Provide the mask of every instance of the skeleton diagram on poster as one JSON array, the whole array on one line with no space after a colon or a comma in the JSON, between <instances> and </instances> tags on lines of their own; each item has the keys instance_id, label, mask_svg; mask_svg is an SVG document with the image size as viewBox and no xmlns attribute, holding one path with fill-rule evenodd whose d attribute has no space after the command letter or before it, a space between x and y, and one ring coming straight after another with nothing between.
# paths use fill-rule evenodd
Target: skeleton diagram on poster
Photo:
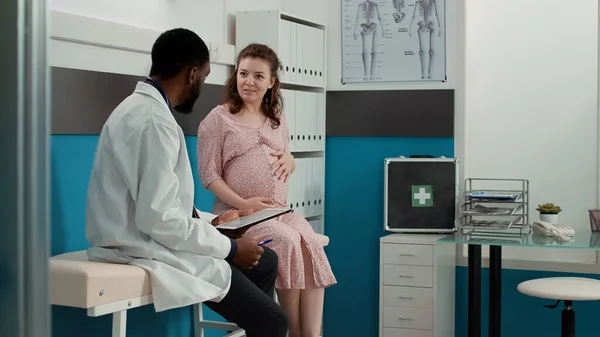
<instances>
[{"instance_id":1,"label":"skeleton diagram on poster","mask_svg":"<svg viewBox=\"0 0 600 337\"><path fill-rule=\"evenodd\" d=\"M446 0L342 0L342 83L397 82L442 82L446 80Z\"/></svg>"}]
</instances>

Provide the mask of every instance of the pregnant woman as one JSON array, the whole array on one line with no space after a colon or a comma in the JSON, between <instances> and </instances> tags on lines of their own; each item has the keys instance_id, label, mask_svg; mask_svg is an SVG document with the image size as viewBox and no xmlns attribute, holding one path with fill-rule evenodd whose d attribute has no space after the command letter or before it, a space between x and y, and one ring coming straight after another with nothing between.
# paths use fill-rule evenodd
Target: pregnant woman
<instances>
[{"instance_id":1,"label":"pregnant woman","mask_svg":"<svg viewBox=\"0 0 600 337\"><path fill-rule=\"evenodd\" d=\"M198 132L198 169L202 184L216 196L213 212L219 214L228 209L252 209L256 211L271 207L287 207L288 178L295 168L294 160L289 149L289 130L282 108L280 84L277 74L280 62L275 52L265 45L251 44L241 51L237 60L237 67L227 82L225 104L215 107L200 124ZM290 213L251 227L245 234L259 241L273 239L268 245L279 257L279 272L275 283L281 304L289 316L290 337L316 337L320 334L324 295L324 288L333 285L336 281L322 246L318 242L314 231L306 219L295 213Z\"/></svg>"}]
</instances>

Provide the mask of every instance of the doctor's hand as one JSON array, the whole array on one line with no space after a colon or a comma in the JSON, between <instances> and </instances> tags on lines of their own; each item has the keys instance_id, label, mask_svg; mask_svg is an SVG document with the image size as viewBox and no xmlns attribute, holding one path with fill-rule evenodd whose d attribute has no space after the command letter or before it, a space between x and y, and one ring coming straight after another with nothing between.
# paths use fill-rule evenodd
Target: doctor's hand
<instances>
[{"instance_id":1,"label":"doctor's hand","mask_svg":"<svg viewBox=\"0 0 600 337\"><path fill-rule=\"evenodd\" d=\"M233 264L243 269L250 269L257 265L264 251L263 247L259 246L256 240L252 238L247 237L243 237L236 240L238 246L236 254L233 259Z\"/></svg>"}]
</instances>

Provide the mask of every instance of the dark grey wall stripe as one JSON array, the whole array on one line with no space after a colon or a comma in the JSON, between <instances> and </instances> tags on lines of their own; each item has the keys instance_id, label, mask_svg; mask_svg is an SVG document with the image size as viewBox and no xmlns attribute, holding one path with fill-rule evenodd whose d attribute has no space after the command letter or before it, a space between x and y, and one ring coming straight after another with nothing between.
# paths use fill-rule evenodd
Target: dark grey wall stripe
<instances>
[{"instance_id":1,"label":"dark grey wall stripe","mask_svg":"<svg viewBox=\"0 0 600 337\"><path fill-rule=\"evenodd\" d=\"M52 67L52 134L99 134L104 123L110 114L119 103L133 92L137 82L144 79L144 77L64 68ZM198 126L202 119L217 105L222 103L223 89L221 85L206 84L200 97L196 103L193 112L189 115L175 114L176 118L186 135L196 135Z\"/></svg>"},{"instance_id":2,"label":"dark grey wall stripe","mask_svg":"<svg viewBox=\"0 0 600 337\"><path fill-rule=\"evenodd\" d=\"M327 91L327 136L380 136L403 137L452 137L454 132L454 90L390 90L386 91ZM104 123L115 107L125 98L132 93L138 81L144 77L53 67L52 72L52 134L99 134ZM189 115L175 114L176 118L186 135L196 135L199 124L215 106L222 103L223 93L223 86L219 85L206 84L202 94L196 104L193 113Z\"/></svg>"},{"instance_id":3,"label":"dark grey wall stripe","mask_svg":"<svg viewBox=\"0 0 600 337\"><path fill-rule=\"evenodd\" d=\"M327 91L327 105L326 136L360 136L413 137L454 137L454 90L388 90L386 91Z\"/></svg>"}]
</instances>

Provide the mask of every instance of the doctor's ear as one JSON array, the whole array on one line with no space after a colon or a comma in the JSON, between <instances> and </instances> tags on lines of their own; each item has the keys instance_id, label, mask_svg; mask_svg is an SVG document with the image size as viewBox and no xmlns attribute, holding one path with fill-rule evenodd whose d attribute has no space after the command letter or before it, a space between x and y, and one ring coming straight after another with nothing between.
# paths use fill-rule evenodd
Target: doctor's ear
<instances>
[{"instance_id":1,"label":"doctor's ear","mask_svg":"<svg viewBox=\"0 0 600 337\"><path fill-rule=\"evenodd\" d=\"M191 68L188 74L188 76L187 80L188 84L193 84L195 81L195 79L198 75L199 71L197 67L192 67L194 68Z\"/></svg>"}]
</instances>

